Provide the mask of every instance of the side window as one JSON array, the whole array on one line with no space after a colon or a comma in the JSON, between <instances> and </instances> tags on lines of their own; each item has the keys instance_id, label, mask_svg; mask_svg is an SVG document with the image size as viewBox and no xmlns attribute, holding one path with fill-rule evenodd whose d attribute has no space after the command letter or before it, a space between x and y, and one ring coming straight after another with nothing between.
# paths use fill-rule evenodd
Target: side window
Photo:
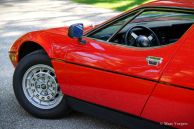
<instances>
[{"instance_id":1,"label":"side window","mask_svg":"<svg viewBox=\"0 0 194 129\"><path fill-rule=\"evenodd\" d=\"M180 12L174 11L145 11L138 16L134 19L121 30L111 41L112 42L113 42L130 46L139 47L149 47L160 46L170 44L175 42L179 40L183 35L191 26L194 22L194 14L192 13Z\"/></svg>"},{"instance_id":2,"label":"side window","mask_svg":"<svg viewBox=\"0 0 194 129\"><path fill-rule=\"evenodd\" d=\"M107 26L104 28L100 30L89 36L89 37L102 40L106 41L107 40L116 32L125 24L131 19L132 19L134 15L130 15L132 16L128 16L120 20L119 20L112 24Z\"/></svg>"}]
</instances>

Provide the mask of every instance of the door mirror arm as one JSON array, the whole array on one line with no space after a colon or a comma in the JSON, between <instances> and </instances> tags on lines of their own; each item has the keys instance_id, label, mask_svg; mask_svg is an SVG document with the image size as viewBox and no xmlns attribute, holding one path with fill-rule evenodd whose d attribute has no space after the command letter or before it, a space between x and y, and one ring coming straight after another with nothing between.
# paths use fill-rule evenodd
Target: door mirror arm
<instances>
[{"instance_id":1,"label":"door mirror arm","mask_svg":"<svg viewBox=\"0 0 194 129\"><path fill-rule=\"evenodd\" d=\"M83 40L82 36L81 38L78 38L78 40L81 44L85 45L83 44L86 44L86 40Z\"/></svg>"}]
</instances>

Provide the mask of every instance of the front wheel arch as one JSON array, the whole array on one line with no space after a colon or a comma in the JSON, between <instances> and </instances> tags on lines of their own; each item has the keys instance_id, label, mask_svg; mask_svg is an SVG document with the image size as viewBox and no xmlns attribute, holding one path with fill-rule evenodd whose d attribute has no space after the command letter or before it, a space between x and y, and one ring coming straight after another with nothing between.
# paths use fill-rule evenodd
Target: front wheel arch
<instances>
[{"instance_id":1,"label":"front wheel arch","mask_svg":"<svg viewBox=\"0 0 194 129\"><path fill-rule=\"evenodd\" d=\"M25 42L20 46L18 53L18 61L19 61L27 55L35 51L40 50L45 51L43 52L47 53L45 49L39 44L35 42L29 41ZM48 54L47 55L48 57Z\"/></svg>"}]
</instances>

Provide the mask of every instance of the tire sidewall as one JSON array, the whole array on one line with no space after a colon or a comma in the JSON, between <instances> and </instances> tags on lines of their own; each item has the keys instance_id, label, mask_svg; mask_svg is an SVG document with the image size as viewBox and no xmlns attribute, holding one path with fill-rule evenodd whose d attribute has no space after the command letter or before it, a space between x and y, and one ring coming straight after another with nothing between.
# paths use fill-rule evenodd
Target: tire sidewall
<instances>
[{"instance_id":1,"label":"tire sidewall","mask_svg":"<svg viewBox=\"0 0 194 129\"><path fill-rule=\"evenodd\" d=\"M51 61L50 60L46 54L41 51L36 51L26 56L20 61L15 70L13 78L13 87L15 95L17 99L20 104L26 111L35 116L41 118L54 118L61 117L65 114L66 114L68 109L66 101L64 96L60 103L55 107L51 109L41 109L35 106L29 102L24 93L22 86L23 77L26 71L31 67L35 65L40 64L46 65L52 67Z\"/></svg>"}]
</instances>

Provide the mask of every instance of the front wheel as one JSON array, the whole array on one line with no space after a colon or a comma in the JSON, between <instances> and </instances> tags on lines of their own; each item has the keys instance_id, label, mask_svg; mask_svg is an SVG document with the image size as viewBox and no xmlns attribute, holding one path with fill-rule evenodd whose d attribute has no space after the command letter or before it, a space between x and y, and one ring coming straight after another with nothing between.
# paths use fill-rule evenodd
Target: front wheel
<instances>
[{"instance_id":1,"label":"front wheel","mask_svg":"<svg viewBox=\"0 0 194 129\"><path fill-rule=\"evenodd\" d=\"M43 50L38 50L24 57L19 63L16 68L15 73L14 71L13 84L14 92L18 101L23 108L28 112L33 115L40 118L56 118L64 116L64 115L69 113L69 108L68 108L65 96L62 93L58 84L54 70L52 67L50 60Z\"/></svg>"}]
</instances>

